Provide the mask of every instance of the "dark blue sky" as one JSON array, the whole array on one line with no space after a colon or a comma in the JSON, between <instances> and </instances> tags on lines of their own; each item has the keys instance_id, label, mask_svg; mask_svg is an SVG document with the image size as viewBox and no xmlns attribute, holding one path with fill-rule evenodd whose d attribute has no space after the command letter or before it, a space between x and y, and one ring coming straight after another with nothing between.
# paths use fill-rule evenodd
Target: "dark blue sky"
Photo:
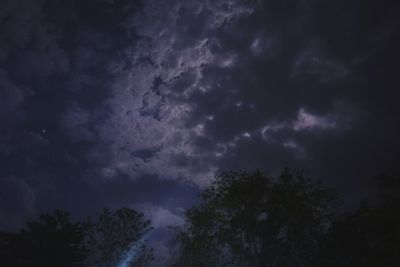
<instances>
[{"instance_id":1,"label":"dark blue sky","mask_svg":"<svg viewBox=\"0 0 400 267\"><path fill-rule=\"evenodd\" d=\"M14 230L39 213L57 208L67 209L76 217L92 214L103 207L116 208L126 206L141 210L152 220L159 232L169 225L182 225L184 210L196 202L196 193L207 185L215 173L223 170L260 169L275 173L286 166L307 170L309 175L338 190L346 206L351 206L362 198L373 195L375 186L372 179L375 175L396 170L399 161L400 69L400 22L398 1L371 1L267 0L263 1L225 0L150 0L146 1L110 0L2 0L0 4L0 230Z\"/></svg>"}]
</instances>

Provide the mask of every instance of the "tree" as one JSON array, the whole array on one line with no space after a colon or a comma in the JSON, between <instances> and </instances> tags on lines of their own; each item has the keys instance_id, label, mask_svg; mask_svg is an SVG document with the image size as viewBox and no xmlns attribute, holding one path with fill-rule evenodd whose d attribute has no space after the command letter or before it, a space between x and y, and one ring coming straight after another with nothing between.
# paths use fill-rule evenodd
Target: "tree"
<instances>
[{"instance_id":1,"label":"tree","mask_svg":"<svg viewBox=\"0 0 400 267\"><path fill-rule=\"evenodd\" d=\"M151 229L150 225L150 221L144 219L143 214L137 212L131 209L123 208L113 212L108 209L105 209L97 215L96 221L88 220L89 230L87 235L86 244L88 251L87 265L98 267L115 266L129 250L133 246L136 254L129 266L142 266L152 259L152 251L148 249L144 244L143 239Z\"/></svg>"},{"instance_id":2,"label":"tree","mask_svg":"<svg viewBox=\"0 0 400 267\"><path fill-rule=\"evenodd\" d=\"M304 172L297 172L286 169L276 178L259 171L253 172L227 172L217 176L211 185L201 196L202 202L191 209L186 213L187 223L185 227L178 230L177 239L180 249L180 255L173 266L238 266L242 267L251 266L311 266L318 249L319 242L327 231L334 217L335 197L333 191L325 189L315 182L304 177Z\"/></svg>"},{"instance_id":3,"label":"tree","mask_svg":"<svg viewBox=\"0 0 400 267\"><path fill-rule=\"evenodd\" d=\"M321 250L318 259L317 266L361 266L372 267L379 266L392 267L399 266L400 262L399 248L400 240L400 174L382 175L377 179L381 194L381 200L371 205L364 201L355 212L341 215L333 224L329 232L321 243Z\"/></svg>"},{"instance_id":4,"label":"tree","mask_svg":"<svg viewBox=\"0 0 400 267\"><path fill-rule=\"evenodd\" d=\"M46 213L41 215L38 220L29 222L19 233L3 233L1 236L2 263L6 262L5 266L14 266L23 267L40 266L44 267L51 266L84 266L84 260L86 256L86 250L83 244L85 229L85 225L81 223L71 223L69 216L65 211L57 210L52 214Z\"/></svg>"},{"instance_id":5,"label":"tree","mask_svg":"<svg viewBox=\"0 0 400 267\"><path fill-rule=\"evenodd\" d=\"M99 213L94 221L89 218L84 222L71 222L67 212L58 209L53 214L44 213L38 219L27 223L25 227L16 233L6 233L0 232L0 265L10 267L52 267L56 266L67 267L89 267L116 266L120 262L124 261L122 266L138 267L147 265L152 258L152 251L148 249L144 243L144 238L151 229L150 222L144 219L143 214L127 208L123 208L112 212L106 209Z\"/></svg>"}]
</instances>

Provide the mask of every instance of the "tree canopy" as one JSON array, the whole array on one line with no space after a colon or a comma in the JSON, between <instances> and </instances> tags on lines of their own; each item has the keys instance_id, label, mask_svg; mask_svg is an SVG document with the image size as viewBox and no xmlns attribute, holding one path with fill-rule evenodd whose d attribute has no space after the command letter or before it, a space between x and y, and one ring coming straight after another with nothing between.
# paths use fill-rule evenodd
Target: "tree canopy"
<instances>
[{"instance_id":1,"label":"tree canopy","mask_svg":"<svg viewBox=\"0 0 400 267\"><path fill-rule=\"evenodd\" d=\"M123 208L113 212L108 209L105 209L97 215L95 222L88 221L88 227L86 245L88 252L87 266L100 267L107 267L117 263L120 260L123 253L128 251L132 245L137 245L137 256L131 266L143 266L143 264L152 259L152 251L145 246L141 239L151 230L150 221L144 219L143 214L127 208Z\"/></svg>"},{"instance_id":2,"label":"tree canopy","mask_svg":"<svg viewBox=\"0 0 400 267\"><path fill-rule=\"evenodd\" d=\"M149 221L144 219L143 214L127 208L123 208L113 212L105 209L92 218L79 222L72 222L67 211L57 210L53 214L47 213L43 214L36 220L29 222L18 233L8 233L0 232L0 266L15 267L46 267L63 266L68 267L115 266L124 254L133 245L139 245L136 258L129 263L131 267L145 266L152 257L152 251L146 247L142 239L151 230Z\"/></svg>"},{"instance_id":3,"label":"tree canopy","mask_svg":"<svg viewBox=\"0 0 400 267\"><path fill-rule=\"evenodd\" d=\"M261 171L245 172L226 172L217 176L208 188L200 194L200 202L185 213L186 222L184 226L176 228L176 235L174 241L167 245L171 248L171 261L164 265L174 267L294 267L336 267L359 266L374 267L378 266L399 267L400 221L400 176L392 174L378 177L377 181L382 195L371 204L364 202L356 209L349 212L342 212L338 204L338 197L335 192L321 185L317 180L308 179L305 172L284 169L279 175L273 176ZM145 244L146 235L152 230L150 221L145 219L142 213L126 208L115 210L104 209L93 217L89 217L81 221L72 221L68 213L61 210L43 214L37 219L27 223L19 232L13 233L0 232L0 265L10 267L51 267L56 266L67 267L99 267L124 266L137 267L148 266L153 257L153 250Z\"/></svg>"},{"instance_id":4,"label":"tree canopy","mask_svg":"<svg viewBox=\"0 0 400 267\"><path fill-rule=\"evenodd\" d=\"M305 173L285 168L277 178L259 171L251 172L227 172L217 176L209 188L200 197L202 202L186 212L186 226L177 229L176 243L179 251L172 266L193 266L197 267L226 266L254 267L261 266L396 266L400 262L397 252L400 239L399 194L392 190L379 204L373 207L363 205L353 213L338 213L338 198L333 191L322 186L316 181L306 178ZM400 181L395 179L384 179L383 182Z\"/></svg>"}]
</instances>

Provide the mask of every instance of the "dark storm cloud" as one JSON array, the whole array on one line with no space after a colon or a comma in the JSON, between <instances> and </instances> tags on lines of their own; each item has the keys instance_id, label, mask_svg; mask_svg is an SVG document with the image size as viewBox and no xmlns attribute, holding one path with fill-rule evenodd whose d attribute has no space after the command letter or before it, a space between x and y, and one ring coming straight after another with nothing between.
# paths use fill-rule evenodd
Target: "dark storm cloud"
<instances>
[{"instance_id":1,"label":"dark storm cloud","mask_svg":"<svg viewBox=\"0 0 400 267\"><path fill-rule=\"evenodd\" d=\"M117 207L124 205L140 209L153 219L162 232L168 222L175 225L181 224L182 211L193 203L197 190L207 185L215 173L222 170L262 168L275 172L285 166L306 169L353 200L372 191L368 178L380 172L394 169L398 160L397 152L399 148L398 99L399 30L398 5L394 0L380 4L373 1L337 1L328 3L319 1L243 1L239 0L197 1L120 1L104 0L78 1L2 1L0 12L0 159L1 195L7 202L0 202L2 228L18 227L28 216L57 207L66 208L81 217L104 206ZM6 192L13 192L23 197L16 199Z\"/></svg>"},{"instance_id":2,"label":"dark storm cloud","mask_svg":"<svg viewBox=\"0 0 400 267\"><path fill-rule=\"evenodd\" d=\"M197 90L180 101L191 101L193 108L188 125L202 125L205 137L198 138L215 149L215 165L222 169L259 167L274 170L287 166L293 166L308 169L314 176L319 177L351 196L370 193L371 185L368 179L378 173L396 169L398 157L394 153L398 145L399 126L396 122L399 112L397 103L399 79L395 73L399 60L398 44L399 30L399 21L394 10L398 10L398 3L392 2L383 5L353 1L349 2L321 3L314 1L263 1L257 5L254 13L244 18L231 27L221 28L214 35L218 45L210 45L209 50L217 54L230 53L234 56L231 65L225 66L210 64L203 68L201 80L196 82L209 90Z\"/></svg>"},{"instance_id":3,"label":"dark storm cloud","mask_svg":"<svg viewBox=\"0 0 400 267\"><path fill-rule=\"evenodd\" d=\"M88 181L101 176L104 163L109 158L107 145L103 144L98 132L98 125L108 117L109 110L106 101L112 93L112 84L117 72L127 64L124 56L138 38L132 29L127 26L127 20L131 18L140 6L138 2L128 1L84 1L4 1L2 5L0 16L1 25L0 50L0 75L1 99L0 154L2 162L1 171L3 193L9 191L18 195L28 191L22 188L29 188L36 200L29 203L29 213L27 208L22 208L25 198L21 196L22 202L13 213L1 214L9 219L1 221L2 227L11 227L15 229L29 216L33 215L37 212L58 207L65 207L75 213L89 213L92 209L112 204L113 194L121 195L117 192L101 195L97 185ZM12 199L8 199L0 204L7 210L13 209ZM98 161L91 156L97 146L103 154ZM150 191L149 187L132 185L131 192L145 190ZM121 201L129 206L136 197L127 198ZM115 183L111 182L104 187L111 186ZM82 202L88 205L78 205ZM122 185L117 188L123 189Z\"/></svg>"},{"instance_id":4,"label":"dark storm cloud","mask_svg":"<svg viewBox=\"0 0 400 267\"><path fill-rule=\"evenodd\" d=\"M30 186L22 180L11 176L1 177L0 182L0 197L2 204L0 207L0 223L3 229L9 230L13 230L13 226L20 223L19 219L26 219L34 214L35 194Z\"/></svg>"}]
</instances>

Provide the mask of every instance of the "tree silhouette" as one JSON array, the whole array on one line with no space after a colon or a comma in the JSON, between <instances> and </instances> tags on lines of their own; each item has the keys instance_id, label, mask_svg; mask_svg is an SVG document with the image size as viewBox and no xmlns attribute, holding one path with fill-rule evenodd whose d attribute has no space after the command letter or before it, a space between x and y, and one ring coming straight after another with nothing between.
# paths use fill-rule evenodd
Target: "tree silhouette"
<instances>
[{"instance_id":1,"label":"tree silhouette","mask_svg":"<svg viewBox=\"0 0 400 267\"><path fill-rule=\"evenodd\" d=\"M67 212L58 209L53 214L44 213L38 219L30 222L17 233L8 233L0 232L0 265L10 267L52 267L56 266L67 267L89 267L116 266L121 259L125 252L129 251L130 246L135 245L135 258L126 263L133 267L146 266L152 258L152 251L145 246L143 238L151 230L149 221L144 219L143 214L127 208L123 208L112 212L106 208L93 219L88 218L85 222L71 222Z\"/></svg>"},{"instance_id":2,"label":"tree silhouette","mask_svg":"<svg viewBox=\"0 0 400 267\"><path fill-rule=\"evenodd\" d=\"M87 234L86 245L88 249L88 253L87 266L99 267L116 265L123 254L129 250L132 245L136 245L135 260L130 264L133 266L142 266L152 259L152 251L146 248L141 239L151 230L150 221L144 219L143 214L127 208L123 208L113 212L106 208L97 215L96 221L88 220L89 230Z\"/></svg>"},{"instance_id":3,"label":"tree silhouette","mask_svg":"<svg viewBox=\"0 0 400 267\"><path fill-rule=\"evenodd\" d=\"M381 199L370 204L365 202L356 210L346 213L337 213L337 199L334 192L305 177L305 173L286 169L280 175L274 177L260 171L250 172L226 172L216 177L209 188L200 195L202 202L187 211L185 227L176 228L176 239L169 244L173 252L171 266L178 267L245 267L272 266L276 267L297 266L317 267L321 266L334 267L360 266L373 267L379 266L390 267L399 266L400 222L400 175L384 175L377 179L380 186ZM153 258L153 251L145 245L144 239L151 230L150 223L141 213L127 208L123 208L115 211L104 209L94 217L81 222L72 222L67 212L61 210L43 214L36 220L29 222L17 233L0 232L0 266L15 267L47 267L51 266L72 267L147 266Z\"/></svg>"},{"instance_id":4,"label":"tree silhouette","mask_svg":"<svg viewBox=\"0 0 400 267\"><path fill-rule=\"evenodd\" d=\"M230 172L219 175L208 189L201 195L202 203L189 210L186 215L187 221L186 226L178 231L177 238L180 248L180 255L173 266L309 266L313 260L313 256L317 254L319 241L326 232L333 218L334 196L333 192L323 188L311 180L306 178L303 172L297 172L286 169L276 178L259 171L253 172Z\"/></svg>"},{"instance_id":5,"label":"tree silhouette","mask_svg":"<svg viewBox=\"0 0 400 267\"><path fill-rule=\"evenodd\" d=\"M389 174L378 177L378 182L380 187L381 197L380 201L371 205L365 202L353 213L342 215L332 226L329 233L322 242L321 249L317 264L321 266L381 266L390 267L399 266L400 262L400 254L399 256L400 242L400 175Z\"/></svg>"},{"instance_id":6,"label":"tree silhouette","mask_svg":"<svg viewBox=\"0 0 400 267\"><path fill-rule=\"evenodd\" d=\"M86 250L83 244L86 228L84 224L70 222L69 214L61 210L57 210L52 214L42 214L38 220L29 222L19 233L9 234L3 233L1 240L2 261L8 262L5 266L17 266L21 267L28 266L41 266L45 267L49 266L84 266L84 261L86 254Z\"/></svg>"},{"instance_id":7,"label":"tree silhouette","mask_svg":"<svg viewBox=\"0 0 400 267\"><path fill-rule=\"evenodd\" d=\"M306 266L315 267L323 266L334 267L361 266L374 267L379 266L392 267L400 265L399 245L400 241L400 175L386 175L378 178L382 198L371 205L364 201L357 210L341 214L337 210L337 200L333 191L324 188L316 182L306 178L303 172L297 172L286 169L276 178L259 171L253 172L231 172L220 174L201 196L201 203L186 212L186 225L182 228L177 228L176 244L177 254L172 265L176 267L191 266L201 267L216 266L277 266Z\"/></svg>"}]
</instances>

